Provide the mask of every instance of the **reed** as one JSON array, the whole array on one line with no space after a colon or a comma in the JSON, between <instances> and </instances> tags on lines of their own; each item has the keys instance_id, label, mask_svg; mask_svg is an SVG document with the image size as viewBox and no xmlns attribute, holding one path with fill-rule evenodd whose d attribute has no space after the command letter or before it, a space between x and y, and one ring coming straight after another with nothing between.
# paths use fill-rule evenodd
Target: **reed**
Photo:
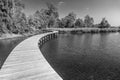
<instances>
[{"instance_id":1,"label":"reed","mask_svg":"<svg viewBox=\"0 0 120 80\"><path fill-rule=\"evenodd\" d=\"M120 32L120 28L47 28L46 30L54 31L58 31L64 33L68 32L75 33L102 33L115 32Z\"/></svg>"}]
</instances>

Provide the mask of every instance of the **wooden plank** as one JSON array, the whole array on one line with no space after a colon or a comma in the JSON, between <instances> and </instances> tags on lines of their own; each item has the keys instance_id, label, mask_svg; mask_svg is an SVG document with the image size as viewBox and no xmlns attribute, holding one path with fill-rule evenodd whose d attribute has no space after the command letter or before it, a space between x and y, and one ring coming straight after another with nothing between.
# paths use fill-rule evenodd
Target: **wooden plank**
<instances>
[{"instance_id":1,"label":"wooden plank","mask_svg":"<svg viewBox=\"0 0 120 80\"><path fill-rule=\"evenodd\" d=\"M55 32L49 32L51 33L47 33L39 35L34 36L25 40L15 47L8 57L1 69L0 72L0 80L62 80L62 79L54 70L49 64L44 57L39 49L38 44L39 39L46 35L54 33Z\"/></svg>"}]
</instances>

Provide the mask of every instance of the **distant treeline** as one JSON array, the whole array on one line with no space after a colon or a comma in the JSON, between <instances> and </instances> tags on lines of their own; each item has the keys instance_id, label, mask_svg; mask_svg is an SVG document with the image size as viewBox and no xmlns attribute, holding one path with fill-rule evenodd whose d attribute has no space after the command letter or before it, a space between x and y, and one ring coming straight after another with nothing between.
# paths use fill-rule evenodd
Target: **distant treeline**
<instances>
[{"instance_id":1,"label":"distant treeline","mask_svg":"<svg viewBox=\"0 0 120 80\"><path fill-rule=\"evenodd\" d=\"M99 24L94 24L94 19L88 15L85 16L84 20L83 20L79 18L77 20L76 15L74 12L69 13L68 15L61 19L60 20L59 15L57 7L51 3L46 3L47 8L46 9L36 10L36 12L34 14L27 17L24 12L25 6L22 2L21 0L0 0L0 35L1 35L5 33L11 33L20 34L29 33L33 33L42 29L43 28L81 28L86 27L93 28L91 27L96 28L96 27L99 28L106 28L111 27L107 20L104 17L102 20Z\"/></svg>"}]
</instances>

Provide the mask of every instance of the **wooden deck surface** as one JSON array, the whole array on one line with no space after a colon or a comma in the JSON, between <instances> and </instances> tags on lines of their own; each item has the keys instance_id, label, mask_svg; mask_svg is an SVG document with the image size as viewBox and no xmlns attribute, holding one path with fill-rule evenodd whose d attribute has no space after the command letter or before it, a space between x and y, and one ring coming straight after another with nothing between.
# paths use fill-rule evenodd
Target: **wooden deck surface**
<instances>
[{"instance_id":1,"label":"wooden deck surface","mask_svg":"<svg viewBox=\"0 0 120 80\"><path fill-rule=\"evenodd\" d=\"M29 38L20 43L19 45L15 47L8 57L0 71L0 80L62 80L62 79L54 70L45 59L42 54L40 50L39 51L38 42L41 37L46 35L50 33L44 33L46 34L37 35Z\"/></svg>"}]
</instances>

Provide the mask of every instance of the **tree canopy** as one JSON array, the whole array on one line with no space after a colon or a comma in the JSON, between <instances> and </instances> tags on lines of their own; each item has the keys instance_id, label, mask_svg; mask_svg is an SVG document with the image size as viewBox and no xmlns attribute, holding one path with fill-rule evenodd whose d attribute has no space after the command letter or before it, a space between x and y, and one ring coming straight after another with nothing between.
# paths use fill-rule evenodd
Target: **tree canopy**
<instances>
[{"instance_id":1,"label":"tree canopy","mask_svg":"<svg viewBox=\"0 0 120 80\"><path fill-rule=\"evenodd\" d=\"M110 25L106 19L104 17L99 25L99 28L106 28L110 27Z\"/></svg>"},{"instance_id":2,"label":"tree canopy","mask_svg":"<svg viewBox=\"0 0 120 80\"><path fill-rule=\"evenodd\" d=\"M65 28L70 28L74 27L74 23L76 19L76 14L72 12L70 13L66 16L63 18L62 19L62 23Z\"/></svg>"},{"instance_id":3,"label":"tree canopy","mask_svg":"<svg viewBox=\"0 0 120 80\"><path fill-rule=\"evenodd\" d=\"M93 27L94 23L94 19L88 15L86 15L84 20L85 26L86 27Z\"/></svg>"},{"instance_id":4,"label":"tree canopy","mask_svg":"<svg viewBox=\"0 0 120 80\"><path fill-rule=\"evenodd\" d=\"M2 32L5 33L9 33L12 29L12 20L11 16L13 5L13 1L11 0L0 0L0 28L1 26L0 31L1 31L0 33L2 33Z\"/></svg>"},{"instance_id":5,"label":"tree canopy","mask_svg":"<svg viewBox=\"0 0 120 80\"><path fill-rule=\"evenodd\" d=\"M82 19L78 18L77 20L76 18L75 26L76 28L80 28L85 26L84 23L84 21Z\"/></svg>"},{"instance_id":6,"label":"tree canopy","mask_svg":"<svg viewBox=\"0 0 120 80\"><path fill-rule=\"evenodd\" d=\"M85 16L83 20L79 18L76 18L76 14L73 12L71 12L66 16L60 19L59 16L59 15L58 11L57 6L53 5L55 4L50 3L46 3L47 8L39 10L35 10L37 11L33 14L27 17L25 13L24 14L25 4L21 1L23 0L0 0L0 34L3 33L16 33L20 34L28 32L32 32L32 31L36 32L34 31L39 30L42 28L52 28L50 27L55 28L55 27L60 28L76 28L87 27L91 28L93 27L106 28L110 27L110 25L106 19L104 17L102 20L99 24L94 24L94 19L88 15Z\"/></svg>"}]
</instances>

